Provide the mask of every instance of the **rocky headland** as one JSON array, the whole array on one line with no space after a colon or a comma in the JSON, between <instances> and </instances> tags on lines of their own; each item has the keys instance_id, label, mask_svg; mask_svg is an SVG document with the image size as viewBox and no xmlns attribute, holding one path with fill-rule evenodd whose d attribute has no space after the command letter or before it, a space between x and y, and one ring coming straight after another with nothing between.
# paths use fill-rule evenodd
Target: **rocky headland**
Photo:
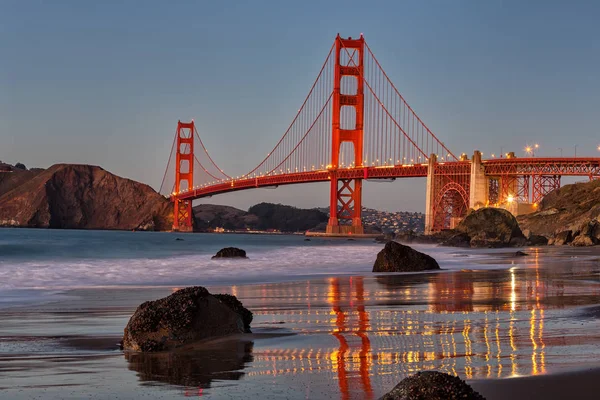
<instances>
[{"instance_id":1,"label":"rocky headland","mask_svg":"<svg viewBox=\"0 0 600 400\"><path fill-rule=\"evenodd\" d=\"M587 246L600 244L600 179L588 182L566 185L546 195L539 205L537 212L520 216L517 219L522 230L528 235L540 235L546 237L550 244L560 245L569 244L576 246Z\"/></svg>"},{"instance_id":2,"label":"rocky headland","mask_svg":"<svg viewBox=\"0 0 600 400\"><path fill-rule=\"evenodd\" d=\"M0 226L46 228L144 230L169 230L172 225L172 207L169 200L157 193L149 186L135 181L117 176L97 166L69 164L58 164L44 170L17 171L0 174Z\"/></svg>"}]
</instances>

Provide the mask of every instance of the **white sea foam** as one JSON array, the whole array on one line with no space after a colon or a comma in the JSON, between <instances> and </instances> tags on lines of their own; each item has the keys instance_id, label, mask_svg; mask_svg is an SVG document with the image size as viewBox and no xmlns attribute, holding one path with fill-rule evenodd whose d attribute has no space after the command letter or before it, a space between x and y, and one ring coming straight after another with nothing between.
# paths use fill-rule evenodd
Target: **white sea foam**
<instances>
[{"instance_id":1,"label":"white sea foam","mask_svg":"<svg viewBox=\"0 0 600 400\"><path fill-rule=\"evenodd\" d=\"M353 274L370 273L375 258L382 245L372 243L364 244L286 246L263 249L248 253L249 259L212 259L210 254L191 254L180 256L153 258L96 258L36 260L0 263L0 289L32 288L45 289L61 289L81 287L116 286L143 286L259 282L269 282L287 280L305 276ZM472 268L475 262L490 258L490 254L429 246L415 246L420 250L435 257L444 269ZM477 268L499 268L502 264L479 264Z\"/></svg>"}]
</instances>

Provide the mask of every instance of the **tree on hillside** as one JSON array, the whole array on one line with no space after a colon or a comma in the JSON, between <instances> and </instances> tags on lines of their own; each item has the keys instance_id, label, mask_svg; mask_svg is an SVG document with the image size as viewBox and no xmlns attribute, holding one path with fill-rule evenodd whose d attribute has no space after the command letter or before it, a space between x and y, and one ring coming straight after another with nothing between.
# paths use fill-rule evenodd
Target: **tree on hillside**
<instances>
[{"instance_id":1,"label":"tree on hillside","mask_svg":"<svg viewBox=\"0 0 600 400\"><path fill-rule=\"evenodd\" d=\"M15 164L15 168L21 169L23 170L27 170L27 167L23 164L19 162Z\"/></svg>"}]
</instances>

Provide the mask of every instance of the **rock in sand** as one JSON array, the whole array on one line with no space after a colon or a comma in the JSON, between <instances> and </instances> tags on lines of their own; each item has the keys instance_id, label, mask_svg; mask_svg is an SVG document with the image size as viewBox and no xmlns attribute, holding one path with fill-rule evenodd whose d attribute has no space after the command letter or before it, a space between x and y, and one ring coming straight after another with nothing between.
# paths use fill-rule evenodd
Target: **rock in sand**
<instances>
[{"instance_id":1,"label":"rock in sand","mask_svg":"<svg viewBox=\"0 0 600 400\"><path fill-rule=\"evenodd\" d=\"M472 400L485 400L485 398L477 392L472 389L468 384L459 378L448 374L435 371L420 372L404 379L388 393L379 400L449 400L453 399Z\"/></svg>"},{"instance_id":2,"label":"rock in sand","mask_svg":"<svg viewBox=\"0 0 600 400\"><path fill-rule=\"evenodd\" d=\"M179 290L165 298L141 304L130 319L124 331L123 348L129 350L147 352L169 350L205 339L223 336L236 333L249 333L252 319L252 313L244 307L233 295L211 295L205 287L196 286Z\"/></svg>"}]
</instances>

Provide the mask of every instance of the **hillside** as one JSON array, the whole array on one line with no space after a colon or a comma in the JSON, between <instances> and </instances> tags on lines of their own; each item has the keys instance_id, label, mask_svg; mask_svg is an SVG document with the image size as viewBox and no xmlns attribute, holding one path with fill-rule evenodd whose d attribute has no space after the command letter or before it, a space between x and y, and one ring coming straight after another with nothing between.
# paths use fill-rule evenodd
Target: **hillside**
<instances>
[{"instance_id":1,"label":"hillside","mask_svg":"<svg viewBox=\"0 0 600 400\"><path fill-rule=\"evenodd\" d=\"M255 229L258 223L258 217L247 212L233 207L220 205L205 204L201 204L193 207L193 212L197 230L206 230L210 228L215 228L219 227L230 230L242 230L248 228Z\"/></svg>"},{"instance_id":2,"label":"hillside","mask_svg":"<svg viewBox=\"0 0 600 400\"><path fill-rule=\"evenodd\" d=\"M532 233L552 238L558 233L566 231L572 231L574 237L589 223L600 219L600 180L567 185L546 195L542 201L537 212L517 217L521 230L528 230Z\"/></svg>"},{"instance_id":3,"label":"hillside","mask_svg":"<svg viewBox=\"0 0 600 400\"><path fill-rule=\"evenodd\" d=\"M251 207L247 212L233 207L205 204L198 205L193 208L196 225L196 229L201 230L213 229L219 227L231 230L278 230L284 232L299 232L314 228L320 224L327 222L327 215L316 209L301 209L286 205L267 203L261 203Z\"/></svg>"},{"instance_id":4,"label":"hillside","mask_svg":"<svg viewBox=\"0 0 600 400\"><path fill-rule=\"evenodd\" d=\"M118 229L169 230L172 225L172 208L170 202L147 185L113 175L98 166L62 164L58 164L40 172L32 171L4 173L13 177L3 177L2 184L5 191L0 192L0 226L11 226L49 228L87 229ZM33 176L21 175L28 173Z\"/></svg>"},{"instance_id":5,"label":"hillside","mask_svg":"<svg viewBox=\"0 0 600 400\"><path fill-rule=\"evenodd\" d=\"M29 170L23 170L19 169L11 168L12 172L5 173L7 172L0 173L0 197L6 193L21 185L30 180L36 176L43 171L39 169Z\"/></svg>"}]
</instances>

